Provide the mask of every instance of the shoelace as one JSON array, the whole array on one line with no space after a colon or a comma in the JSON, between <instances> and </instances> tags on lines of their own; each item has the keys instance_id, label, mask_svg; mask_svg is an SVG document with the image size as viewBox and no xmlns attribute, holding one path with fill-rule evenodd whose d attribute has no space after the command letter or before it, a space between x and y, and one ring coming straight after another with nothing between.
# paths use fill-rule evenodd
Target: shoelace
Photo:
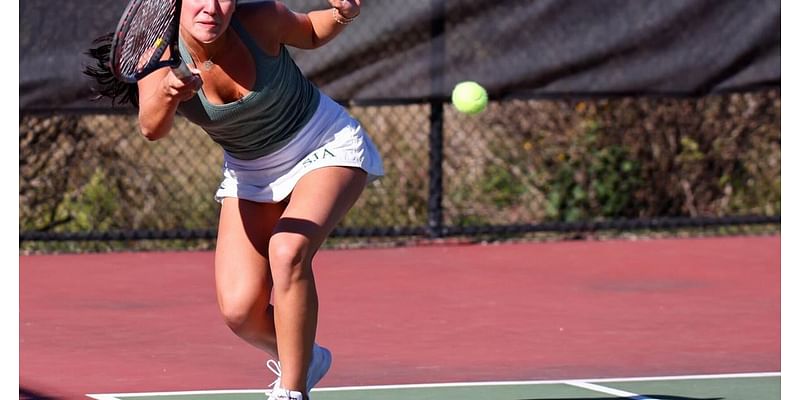
<instances>
[{"instance_id":1,"label":"shoelace","mask_svg":"<svg viewBox=\"0 0 800 400\"><path fill-rule=\"evenodd\" d=\"M272 359L269 359L266 364L267 368L277 376L276 380L268 386L273 389L277 389L279 386L281 375L281 368L280 363Z\"/></svg>"}]
</instances>

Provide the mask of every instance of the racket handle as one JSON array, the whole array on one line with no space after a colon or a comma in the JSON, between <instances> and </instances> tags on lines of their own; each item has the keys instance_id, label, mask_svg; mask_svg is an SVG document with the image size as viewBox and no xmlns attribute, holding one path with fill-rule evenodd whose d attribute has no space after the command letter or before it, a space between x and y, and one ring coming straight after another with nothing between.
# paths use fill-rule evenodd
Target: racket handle
<instances>
[{"instance_id":1,"label":"racket handle","mask_svg":"<svg viewBox=\"0 0 800 400\"><path fill-rule=\"evenodd\" d=\"M180 79L184 79L192 76L193 74L192 73L185 62L181 61L177 66L172 68L172 72Z\"/></svg>"}]
</instances>

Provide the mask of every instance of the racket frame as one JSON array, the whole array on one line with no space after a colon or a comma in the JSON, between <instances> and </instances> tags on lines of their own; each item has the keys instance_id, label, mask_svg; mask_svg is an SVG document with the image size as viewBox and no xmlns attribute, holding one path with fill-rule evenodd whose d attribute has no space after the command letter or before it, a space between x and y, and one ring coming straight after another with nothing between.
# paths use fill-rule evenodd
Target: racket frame
<instances>
[{"instance_id":1,"label":"racket frame","mask_svg":"<svg viewBox=\"0 0 800 400\"><path fill-rule=\"evenodd\" d=\"M117 52L118 45L122 47L121 34L126 27L131 14L137 11L146 1L166 1L164 0L131 0L127 5L117 25L112 41L110 62L112 71L117 79L129 83L134 83L155 71L164 67L170 67L175 75L182 80L193 75L180 55L178 44L179 26L181 6L181 0L174 0L175 12L167 30L158 40L163 40L154 50L148 61L142 68L130 75L123 74L120 69L121 61L121 52ZM160 60L168 47L170 51L170 58L166 60Z\"/></svg>"}]
</instances>

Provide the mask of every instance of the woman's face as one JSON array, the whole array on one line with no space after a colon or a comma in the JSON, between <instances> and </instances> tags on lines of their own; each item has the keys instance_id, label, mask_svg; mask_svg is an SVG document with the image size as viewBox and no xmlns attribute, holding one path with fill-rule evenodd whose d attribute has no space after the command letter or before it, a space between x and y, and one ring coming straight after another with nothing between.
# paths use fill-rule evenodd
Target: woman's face
<instances>
[{"instance_id":1,"label":"woman's face","mask_svg":"<svg viewBox=\"0 0 800 400\"><path fill-rule=\"evenodd\" d=\"M187 32L196 40L203 43L209 43L214 41L222 35L228 27L236 5L236 0L183 0L180 18L180 23L184 30Z\"/></svg>"}]
</instances>

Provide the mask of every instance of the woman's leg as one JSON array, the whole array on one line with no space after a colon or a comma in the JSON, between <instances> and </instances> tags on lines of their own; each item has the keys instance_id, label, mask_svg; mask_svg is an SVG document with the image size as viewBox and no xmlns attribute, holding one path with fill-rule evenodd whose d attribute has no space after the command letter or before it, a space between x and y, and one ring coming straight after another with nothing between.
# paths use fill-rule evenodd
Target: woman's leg
<instances>
[{"instance_id":1,"label":"woman's leg","mask_svg":"<svg viewBox=\"0 0 800 400\"><path fill-rule=\"evenodd\" d=\"M260 203L234 198L224 198L221 210L215 258L215 273L218 304L226 324L239 336L250 344L267 352L278 358L273 312L273 308L269 303L272 282L267 255L268 242L271 234L285 208L285 204Z\"/></svg>"},{"instance_id":2,"label":"woman's leg","mask_svg":"<svg viewBox=\"0 0 800 400\"><path fill-rule=\"evenodd\" d=\"M318 301L311 263L314 256L328 235L357 200L366 185L367 175L362 169L340 167L326 167L308 173L295 186L287 207L280 219L269 242L269 259L274 285L275 324L282 371L281 388L307 393L306 376L316 332Z\"/></svg>"}]
</instances>

